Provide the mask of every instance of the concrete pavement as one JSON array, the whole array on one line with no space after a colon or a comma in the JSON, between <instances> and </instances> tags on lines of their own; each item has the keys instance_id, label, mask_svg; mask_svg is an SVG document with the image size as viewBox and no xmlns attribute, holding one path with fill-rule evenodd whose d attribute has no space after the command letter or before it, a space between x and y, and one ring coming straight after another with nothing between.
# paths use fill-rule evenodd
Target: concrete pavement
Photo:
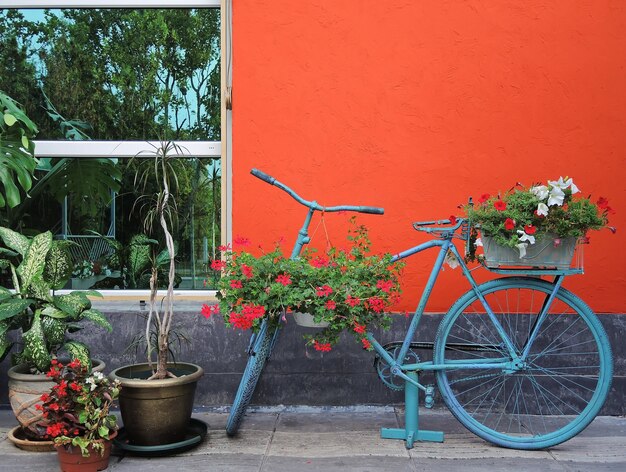
<instances>
[{"instance_id":1,"label":"concrete pavement","mask_svg":"<svg viewBox=\"0 0 626 472\"><path fill-rule=\"evenodd\" d=\"M410 471L534 471L626 471L626 417L598 417L580 436L547 451L520 451L495 447L468 432L445 410L421 410L420 422L421 428L445 431L445 443L417 443L413 449L407 451L403 441L380 439L379 427L399 427L403 421L403 410L398 407L372 407L360 406L338 408L310 407L252 409L245 418L238 437L228 438L224 431L227 414L221 409L197 410L193 416L209 424L209 433L206 440L194 449L173 457L147 458L120 455L120 451L115 451L108 470L118 472L145 471L231 471L235 472L260 471L276 472L291 471ZM5 435L16 423L11 412L3 409L0 413L0 472L27 471L59 471L55 453L28 453L15 448Z\"/></svg>"}]
</instances>

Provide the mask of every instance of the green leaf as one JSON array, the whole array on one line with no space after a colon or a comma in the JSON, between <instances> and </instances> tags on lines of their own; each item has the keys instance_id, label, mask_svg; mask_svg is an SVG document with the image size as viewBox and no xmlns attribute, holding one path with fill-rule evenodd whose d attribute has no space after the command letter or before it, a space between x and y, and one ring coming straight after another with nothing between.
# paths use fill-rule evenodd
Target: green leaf
<instances>
[{"instance_id":1,"label":"green leaf","mask_svg":"<svg viewBox=\"0 0 626 472\"><path fill-rule=\"evenodd\" d=\"M14 343L9 340L6 334L7 333L4 333L0 335L0 362L2 362L6 357L9 353Z\"/></svg>"},{"instance_id":2,"label":"green leaf","mask_svg":"<svg viewBox=\"0 0 626 472\"><path fill-rule=\"evenodd\" d=\"M52 245L46 257L44 270L43 274L44 280L50 284L51 288L57 290L63 288L71 276L73 269L73 261L70 252L62 241L53 241Z\"/></svg>"},{"instance_id":3,"label":"green leaf","mask_svg":"<svg viewBox=\"0 0 626 472\"><path fill-rule=\"evenodd\" d=\"M45 265L46 257L52 245L52 234L48 231L34 237L25 255L22 264L16 269L22 280L22 291L26 290L34 279L42 275Z\"/></svg>"},{"instance_id":4,"label":"green leaf","mask_svg":"<svg viewBox=\"0 0 626 472\"><path fill-rule=\"evenodd\" d=\"M0 246L0 254L3 254L12 257L16 256L19 254L16 252L5 248L1 248Z\"/></svg>"},{"instance_id":5,"label":"green leaf","mask_svg":"<svg viewBox=\"0 0 626 472\"><path fill-rule=\"evenodd\" d=\"M21 313L28 308L28 306L34 301L29 299L5 299L0 302L0 321L8 319Z\"/></svg>"},{"instance_id":6,"label":"green leaf","mask_svg":"<svg viewBox=\"0 0 626 472\"><path fill-rule=\"evenodd\" d=\"M7 247L16 251L23 256L25 255L31 243L28 238L19 233L4 227L0 227L0 237L4 242Z\"/></svg>"},{"instance_id":7,"label":"green leaf","mask_svg":"<svg viewBox=\"0 0 626 472\"><path fill-rule=\"evenodd\" d=\"M40 275L32 281L28 290L27 289L28 296L38 299L43 300L51 301L51 297L50 293L51 287Z\"/></svg>"},{"instance_id":8,"label":"green leaf","mask_svg":"<svg viewBox=\"0 0 626 472\"><path fill-rule=\"evenodd\" d=\"M81 363L83 365L87 365L91 371L90 353L88 348L85 344L75 341L69 341L64 344L62 349L69 353L72 360L77 358Z\"/></svg>"},{"instance_id":9,"label":"green leaf","mask_svg":"<svg viewBox=\"0 0 626 472\"><path fill-rule=\"evenodd\" d=\"M4 122L9 126L13 126L17 121L17 119L12 114L8 113L4 113Z\"/></svg>"},{"instance_id":10,"label":"green leaf","mask_svg":"<svg viewBox=\"0 0 626 472\"><path fill-rule=\"evenodd\" d=\"M89 320L105 328L110 332L112 332L112 327L110 323L106 317L99 311L95 309L90 309L82 312L81 316L85 319Z\"/></svg>"},{"instance_id":11,"label":"green leaf","mask_svg":"<svg viewBox=\"0 0 626 472\"><path fill-rule=\"evenodd\" d=\"M55 346L60 346L64 343L65 339L66 324L62 321L48 316L42 316L41 321L42 329L48 346L52 347Z\"/></svg>"},{"instance_id":12,"label":"green leaf","mask_svg":"<svg viewBox=\"0 0 626 472\"><path fill-rule=\"evenodd\" d=\"M24 148L28 149L29 145L29 141L27 137L24 134L21 139L22 145Z\"/></svg>"},{"instance_id":13,"label":"green leaf","mask_svg":"<svg viewBox=\"0 0 626 472\"><path fill-rule=\"evenodd\" d=\"M23 338L25 346L23 354L25 360L33 365L41 372L47 371L50 365L51 356L47 349L43 330L39 313L36 313L33 319L30 329L23 334Z\"/></svg>"},{"instance_id":14,"label":"green leaf","mask_svg":"<svg viewBox=\"0 0 626 472\"><path fill-rule=\"evenodd\" d=\"M76 292L76 291L66 295L55 296L53 300L55 307L69 314L74 320L85 310L91 308L91 303L84 292Z\"/></svg>"},{"instance_id":15,"label":"green leaf","mask_svg":"<svg viewBox=\"0 0 626 472\"><path fill-rule=\"evenodd\" d=\"M109 432L109 428L105 426L100 426L98 430L98 432L99 436L103 438L108 439Z\"/></svg>"},{"instance_id":16,"label":"green leaf","mask_svg":"<svg viewBox=\"0 0 626 472\"><path fill-rule=\"evenodd\" d=\"M41 314L46 316L49 317L57 319L65 319L69 317L69 314L53 306L49 305L48 304L41 312Z\"/></svg>"}]
</instances>

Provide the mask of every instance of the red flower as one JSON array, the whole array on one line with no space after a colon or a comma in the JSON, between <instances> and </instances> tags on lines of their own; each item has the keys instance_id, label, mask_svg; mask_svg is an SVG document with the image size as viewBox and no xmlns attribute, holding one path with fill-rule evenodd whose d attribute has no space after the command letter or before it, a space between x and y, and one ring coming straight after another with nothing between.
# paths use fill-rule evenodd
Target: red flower
<instances>
[{"instance_id":1,"label":"red flower","mask_svg":"<svg viewBox=\"0 0 626 472\"><path fill-rule=\"evenodd\" d=\"M366 326L365 325L361 325L357 323L356 322L353 328L354 332L358 333L359 334L364 334L366 330Z\"/></svg>"},{"instance_id":2,"label":"red flower","mask_svg":"<svg viewBox=\"0 0 626 472\"><path fill-rule=\"evenodd\" d=\"M604 197L599 197L598 201L597 199L597 204L599 208L604 209L608 208L608 199L607 199Z\"/></svg>"},{"instance_id":3,"label":"red flower","mask_svg":"<svg viewBox=\"0 0 626 472\"><path fill-rule=\"evenodd\" d=\"M364 338L360 341L362 341L363 347L365 349L370 349L372 348L372 344L366 339Z\"/></svg>"},{"instance_id":4,"label":"red flower","mask_svg":"<svg viewBox=\"0 0 626 472\"><path fill-rule=\"evenodd\" d=\"M251 243L249 239L245 237L239 236L238 236L233 240L233 244L237 246L249 246Z\"/></svg>"},{"instance_id":5,"label":"red flower","mask_svg":"<svg viewBox=\"0 0 626 472\"><path fill-rule=\"evenodd\" d=\"M385 307L385 303L384 300L378 297L371 297L367 302L370 309L372 309L374 312L379 313L383 311Z\"/></svg>"},{"instance_id":6,"label":"red flower","mask_svg":"<svg viewBox=\"0 0 626 472\"><path fill-rule=\"evenodd\" d=\"M328 296L333 293L333 289L330 286L326 285L321 286L323 287L318 287L316 290L316 295L319 297Z\"/></svg>"},{"instance_id":7,"label":"red flower","mask_svg":"<svg viewBox=\"0 0 626 472\"><path fill-rule=\"evenodd\" d=\"M253 276L253 268L245 264L242 264L241 268L243 275L247 278L252 278Z\"/></svg>"},{"instance_id":8,"label":"red flower","mask_svg":"<svg viewBox=\"0 0 626 472\"><path fill-rule=\"evenodd\" d=\"M55 411L58 411L59 409L59 405L55 402L52 403L48 405L48 409Z\"/></svg>"},{"instance_id":9,"label":"red flower","mask_svg":"<svg viewBox=\"0 0 626 472\"><path fill-rule=\"evenodd\" d=\"M68 364L70 368L75 369L81 366L81 363L79 359L74 359Z\"/></svg>"},{"instance_id":10,"label":"red flower","mask_svg":"<svg viewBox=\"0 0 626 472\"><path fill-rule=\"evenodd\" d=\"M490 197L490 194L486 193L485 193L481 195L479 199L479 203L483 203L487 201Z\"/></svg>"},{"instance_id":11,"label":"red flower","mask_svg":"<svg viewBox=\"0 0 626 472\"><path fill-rule=\"evenodd\" d=\"M239 280L231 280L230 283L230 287L234 289L237 289L242 288L242 282Z\"/></svg>"},{"instance_id":12,"label":"red flower","mask_svg":"<svg viewBox=\"0 0 626 472\"><path fill-rule=\"evenodd\" d=\"M218 271L220 271L226 267L226 263L224 261L218 260L213 260L211 263L211 269Z\"/></svg>"},{"instance_id":13,"label":"red flower","mask_svg":"<svg viewBox=\"0 0 626 472\"><path fill-rule=\"evenodd\" d=\"M516 224L514 220L510 218L507 218L504 223L504 225L505 229L509 231L515 228L515 224Z\"/></svg>"},{"instance_id":14,"label":"red flower","mask_svg":"<svg viewBox=\"0 0 626 472\"><path fill-rule=\"evenodd\" d=\"M377 283L376 287L386 293L390 293L391 289L392 289L394 284L393 281L389 280L379 280Z\"/></svg>"},{"instance_id":15,"label":"red flower","mask_svg":"<svg viewBox=\"0 0 626 472\"><path fill-rule=\"evenodd\" d=\"M75 382L73 382L70 384L70 388L75 391L81 391L82 389L80 385Z\"/></svg>"},{"instance_id":16,"label":"red flower","mask_svg":"<svg viewBox=\"0 0 626 472\"><path fill-rule=\"evenodd\" d=\"M326 300L325 307L329 310L334 310L336 307L336 303L332 300L328 300L327 302Z\"/></svg>"},{"instance_id":17,"label":"red flower","mask_svg":"<svg viewBox=\"0 0 626 472\"><path fill-rule=\"evenodd\" d=\"M201 309L201 313L206 319L210 318L213 314L218 314L219 312L219 305L211 305L203 304Z\"/></svg>"},{"instance_id":18,"label":"red flower","mask_svg":"<svg viewBox=\"0 0 626 472\"><path fill-rule=\"evenodd\" d=\"M498 211L502 211L506 210L507 206L505 202L501 200L498 200L494 202L494 208Z\"/></svg>"},{"instance_id":19,"label":"red flower","mask_svg":"<svg viewBox=\"0 0 626 472\"><path fill-rule=\"evenodd\" d=\"M41 395L40 399L42 402L46 402L49 401L50 398L49 394L45 393Z\"/></svg>"},{"instance_id":20,"label":"red flower","mask_svg":"<svg viewBox=\"0 0 626 472\"><path fill-rule=\"evenodd\" d=\"M52 437L56 437L62 434L63 427L61 423L55 423L57 424L52 424L48 426L46 431L48 435Z\"/></svg>"},{"instance_id":21,"label":"red flower","mask_svg":"<svg viewBox=\"0 0 626 472\"><path fill-rule=\"evenodd\" d=\"M243 329L241 330L246 330L251 328L253 324L253 320L240 313L232 312L229 319L234 328Z\"/></svg>"},{"instance_id":22,"label":"red flower","mask_svg":"<svg viewBox=\"0 0 626 472\"><path fill-rule=\"evenodd\" d=\"M451 224L455 224L457 223L457 219L456 216L452 215L449 218L449 220Z\"/></svg>"},{"instance_id":23,"label":"red flower","mask_svg":"<svg viewBox=\"0 0 626 472\"><path fill-rule=\"evenodd\" d=\"M352 307L354 307L360 304L361 300L357 297L353 297L349 295L348 296L345 302Z\"/></svg>"},{"instance_id":24,"label":"red flower","mask_svg":"<svg viewBox=\"0 0 626 472\"><path fill-rule=\"evenodd\" d=\"M538 228L532 225L527 225L525 226L524 227L524 232L529 235L532 235L536 233L537 229Z\"/></svg>"},{"instance_id":25,"label":"red flower","mask_svg":"<svg viewBox=\"0 0 626 472\"><path fill-rule=\"evenodd\" d=\"M218 250L221 252L224 252L231 251L231 247L230 244L228 244L224 245L218 246Z\"/></svg>"},{"instance_id":26,"label":"red flower","mask_svg":"<svg viewBox=\"0 0 626 472\"><path fill-rule=\"evenodd\" d=\"M327 257L323 256L316 256L316 257L312 259L310 263L311 263L312 266L317 268L328 267L330 263L330 261Z\"/></svg>"},{"instance_id":27,"label":"red flower","mask_svg":"<svg viewBox=\"0 0 626 472\"><path fill-rule=\"evenodd\" d=\"M292 282L289 274L281 274L277 276L276 281L277 282L285 286L287 286L291 284Z\"/></svg>"},{"instance_id":28,"label":"red flower","mask_svg":"<svg viewBox=\"0 0 626 472\"><path fill-rule=\"evenodd\" d=\"M328 352L332 350L330 343L318 343L317 341L313 341L313 345L315 349L315 350L323 352Z\"/></svg>"}]
</instances>

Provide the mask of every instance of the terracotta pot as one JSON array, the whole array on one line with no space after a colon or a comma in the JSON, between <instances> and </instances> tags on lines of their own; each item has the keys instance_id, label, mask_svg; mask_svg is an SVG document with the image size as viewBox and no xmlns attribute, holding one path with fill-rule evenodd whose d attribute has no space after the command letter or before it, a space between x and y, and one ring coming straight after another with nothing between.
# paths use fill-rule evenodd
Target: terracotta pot
<instances>
[{"instance_id":1,"label":"terracotta pot","mask_svg":"<svg viewBox=\"0 0 626 472\"><path fill-rule=\"evenodd\" d=\"M9 399L15 416L22 427L25 434L32 437L37 437L36 431L34 425L42 419L42 411L35 410L36 405L42 403L40 399L41 395L50 391L55 384L53 381L44 374L29 374L27 365L18 365L9 369L8 374ZM93 367L92 370L102 372L105 367L105 362L93 358L92 363Z\"/></svg>"},{"instance_id":2,"label":"terracotta pot","mask_svg":"<svg viewBox=\"0 0 626 472\"><path fill-rule=\"evenodd\" d=\"M96 472L108 468L111 451L112 441L117 435L117 432L113 432L110 436L110 440L104 442L104 450L102 456L100 451L96 450L91 446L88 447L89 454L88 458L83 456L80 448L76 446L70 447L61 445L55 446L57 451L57 455L62 472Z\"/></svg>"},{"instance_id":3,"label":"terracotta pot","mask_svg":"<svg viewBox=\"0 0 626 472\"><path fill-rule=\"evenodd\" d=\"M121 381L121 387L119 403L126 434L130 444L140 446L156 446L177 443L185 439L191 416L197 382L203 375L203 368L197 365L186 363L170 363L167 369L178 377L159 380L146 380L153 372L148 364L140 364L122 367L111 372L109 378Z\"/></svg>"}]
</instances>

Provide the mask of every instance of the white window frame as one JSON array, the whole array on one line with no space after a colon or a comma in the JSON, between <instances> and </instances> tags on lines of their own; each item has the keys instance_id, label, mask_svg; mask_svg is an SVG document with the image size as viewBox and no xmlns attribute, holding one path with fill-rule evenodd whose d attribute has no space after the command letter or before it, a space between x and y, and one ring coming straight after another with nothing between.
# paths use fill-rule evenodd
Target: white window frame
<instances>
[{"instance_id":1,"label":"white window frame","mask_svg":"<svg viewBox=\"0 0 626 472\"><path fill-rule=\"evenodd\" d=\"M226 64L227 49L231 45L225 40L224 27L224 9L229 7L228 0L106 0L64 0L31 0L27 1L13 0L0 0L0 8L23 9L66 8L220 8L222 12L221 52L222 64ZM222 67L221 83L222 87L221 129L222 141L175 141L192 156L203 158L221 158L222 190L222 243L232 240L232 170L230 144L232 116L230 110L226 110L224 97L225 83L225 67ZM35 140L37 157L108 157L131 158L146 148L146 141L61 141ZM149 296L149 290L100 290L106 300L146 300ZM215 290L176 290L175 299L194 300L204 300L215 296ZM159 142L147 142L157 145ZM165 291L158 295L165 296Z\"/></svg>"}]
</instances>

